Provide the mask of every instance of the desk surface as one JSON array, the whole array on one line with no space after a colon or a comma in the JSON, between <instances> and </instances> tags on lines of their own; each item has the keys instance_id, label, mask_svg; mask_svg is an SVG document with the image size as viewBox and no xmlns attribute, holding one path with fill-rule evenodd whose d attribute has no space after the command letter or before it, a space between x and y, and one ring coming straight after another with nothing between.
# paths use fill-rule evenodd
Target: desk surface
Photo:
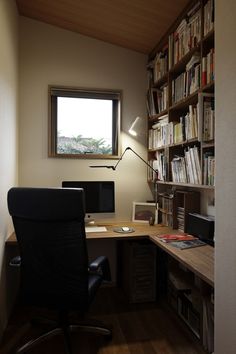
<instances>
[{"instance_id":1,"label":"desk surface","mask_svg":"<svg viewBox=\"0 0 236 354\"><path fill-rule=\"evenodd\" d=\"M149 226L148 224L125 222L116 222L113 221L109 222L103 222L99 225L105 226L108 230L105 232L93 232L87 233L87 239L133 239L148 238L158 246L174 258L196 274L200 278L210 285L214 287L214 248L208 245L189 249L181 250L171 246L171 243L163 243L157 236L157 235L169 233L170 234L175 234L179 232L172 229L161 225ZM120 233L114 232L114 228L121 226L126 226L133 227L135 231L131 233ZM14 232L6 241L6 245L16 245L17 243Z\"/></svg>"}]
</instances>

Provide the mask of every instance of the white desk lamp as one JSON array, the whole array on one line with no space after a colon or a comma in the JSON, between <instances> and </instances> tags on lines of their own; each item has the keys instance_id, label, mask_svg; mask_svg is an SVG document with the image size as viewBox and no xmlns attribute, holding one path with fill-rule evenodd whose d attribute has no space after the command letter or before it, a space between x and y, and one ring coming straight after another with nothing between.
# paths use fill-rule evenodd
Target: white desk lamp
<instances>
[{"instance_id":1,"label":"white desk lamp","mask_svg":"<svg viewBox=\"0 0 236 354\"><path fill-rule=\"evenodd\" d=\"M131 134L132 136L136 136L138 135L137 131L137 127L140 122L141 118L142 117L137 116L130 127L128 131L130 135Z\"/></svg>"}]
</instances>

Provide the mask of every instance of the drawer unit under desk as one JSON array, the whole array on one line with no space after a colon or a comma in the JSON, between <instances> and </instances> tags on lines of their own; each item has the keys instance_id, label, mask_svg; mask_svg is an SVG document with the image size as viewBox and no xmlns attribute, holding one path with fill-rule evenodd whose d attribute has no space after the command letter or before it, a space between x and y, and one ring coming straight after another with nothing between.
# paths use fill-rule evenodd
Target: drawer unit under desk
<instances>
[{"instance_id":1,"label":"drawer unit under desk","mask_svg":"<svg viewBox=\"0 0 236 354\"><path fill-rule=\"evenodd\" d=\"M128 298L130 303L147 302L155 301L156 297L156 246L149 242L150 241L140 241L139 242L133 241L124 242L122 249L122 286Z\"/></svg>"}]
</instances>

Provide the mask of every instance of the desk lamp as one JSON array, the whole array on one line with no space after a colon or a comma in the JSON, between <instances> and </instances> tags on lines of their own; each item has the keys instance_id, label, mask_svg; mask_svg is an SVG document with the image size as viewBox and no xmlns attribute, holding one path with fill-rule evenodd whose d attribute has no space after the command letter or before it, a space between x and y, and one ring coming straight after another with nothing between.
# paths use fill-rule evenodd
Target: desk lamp
<instances>
[{"instance_id":1,"label":"desk lamp","mask_svg":"<svg viewBox=\"0 0 236 354\"><path fill-rule=\"evenodd\" d=\"M137 131L137 127L141 120L141 117L137 116L130 127L128 131L130 135L131 134L132 136L136 136L138 135Z\"/></svg>"},{"instance_id":2,"label":"desk lamp","mask_svg":"<svg viewBox=\"0 0 236 354\"><path fill-rule=\"evenodd\" d=\"M158 182L158 170L156 170L148 163L136 152L130 147L126 147L126 148L119 159L115 165L98 165L88 166L91 168L106 168L111 169L115 171L118 165L122 159L124 155L128 150L131 151L140 159L154 172L156 177L154 181L154 196L156 209L157 209L158 197L157 180Z\"/></svg>"}]
</instances>

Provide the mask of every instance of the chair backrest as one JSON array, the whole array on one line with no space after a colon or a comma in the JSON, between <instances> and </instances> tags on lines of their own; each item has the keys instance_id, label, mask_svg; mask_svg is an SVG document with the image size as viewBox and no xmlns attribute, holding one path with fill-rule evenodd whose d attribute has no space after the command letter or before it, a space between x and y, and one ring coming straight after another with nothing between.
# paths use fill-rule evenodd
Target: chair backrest
<instances>
[{"instance_id":1,"label":"chair backrest","mask_svg":"<svg viewBox=\"0 0 236 354\"><path fill-rule=\"evenodd\" d=\"M84 220L85 214L83 189L47 188L11 188L8 193L8 208L13 220L16 235L19 246L21 259L21 295L25 303L40 306L44 306L61 310L75 309L85 311L88 305L88 259L86 241Z\"/></svg>"}]
</instances>

